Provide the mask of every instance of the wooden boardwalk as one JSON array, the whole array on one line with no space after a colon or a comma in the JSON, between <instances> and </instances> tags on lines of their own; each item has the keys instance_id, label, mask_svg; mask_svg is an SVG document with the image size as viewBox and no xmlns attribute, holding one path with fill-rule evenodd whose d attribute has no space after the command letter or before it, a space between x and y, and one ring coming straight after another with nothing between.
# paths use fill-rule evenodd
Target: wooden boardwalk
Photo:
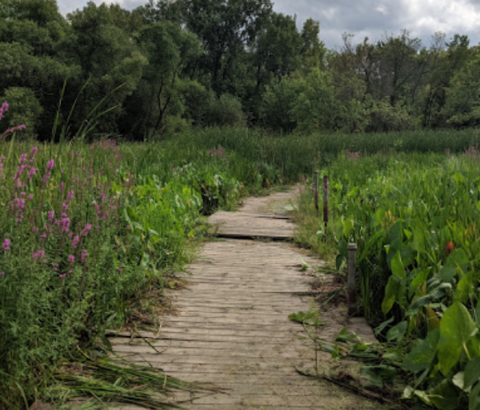
<instances>
[{"instance_id":1,"label":"wooden boardwalk","mask_svg":"<svg viewBox=\"0 0 480 410\"><path fill-rule=\"evenodd\" d=\"M370 409L375 407L372 403L347 393L332 385L303 377L294 368L314 368L314 354L310 340L305 340L303 327L288 320L289 313L309 310L308 297L304 296L309 290L309 275L300 269L302 259L314 268L320 261L307 257L289 243L235 239L224 239L205 244L200 256L188 269L192 273L188 289L176 293L174 304L179 313L164 318L158 335L148 334L150 346L141 339L118 337L110 339L116 353L136 362L161 367L170 375L192 382L212 383L224 389L223 393L193 396L185 395L176 397L187 409L196 410L291 409ZM283 239L292 237L293 227L292 223L275 212L275 203L284 205L290 194L276 194L268 198L251 198L238 213L219 213L211 217L211 223L221 223L219 234L224 237L269 237ZM340 326L332 331L342 330Z\"/></svg>"}]
</instances>

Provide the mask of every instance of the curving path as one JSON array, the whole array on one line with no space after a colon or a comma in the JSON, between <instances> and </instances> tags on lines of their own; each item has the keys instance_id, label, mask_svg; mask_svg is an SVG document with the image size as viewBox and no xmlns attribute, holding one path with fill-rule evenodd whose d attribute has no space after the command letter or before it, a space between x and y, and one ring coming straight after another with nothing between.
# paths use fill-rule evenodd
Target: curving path
<instances>
[{"instance_id":1,"label":"curving path","mask_svg":"<svg viewBox=\"0 0 480 410\"><path fill-rule=\"evenodd\" d=\"M123 336L110 339L116 353L127 357L131 360L160 367L172 376L193 382L212 383L225 389L223 393L197 396L184 395L176 397L184 407L193 410L226 410L261 409L281 410L320 409L330 410L357 409L370 409L376 407L373 403L348 393L330 384L303 377L294 368L314 368L314 352L301 326L290 321L287 316L292 312L309 310L310 305L305 293L310 290L308 272L302 272L301 266L302 258L312 268L322 263L309 257L289 243L264 240L270 238L282 240L292 238L294 225L283 214L292 196L292 192L274 194L268 197L248 199L240 210L234 213L220 212L212 216L209 222L218 226L218 240L205 244L199 257L188 269L192 274L188 289L176 293L176 299L173 304L178 310L177 314L166 317L158 334L145 334L149 339L149 344ZM331 333L340 331L343 324L334 324Z\"/></svg>"}]
</instances>

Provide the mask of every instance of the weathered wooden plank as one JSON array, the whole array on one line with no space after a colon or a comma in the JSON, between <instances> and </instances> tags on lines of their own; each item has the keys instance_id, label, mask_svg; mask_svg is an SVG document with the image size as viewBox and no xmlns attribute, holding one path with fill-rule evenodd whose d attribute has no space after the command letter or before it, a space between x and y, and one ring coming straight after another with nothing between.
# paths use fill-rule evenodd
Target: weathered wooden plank
<instances>
[{"instance_id":1,"label":"weathered wooden plank","mask_svg":"<svg viewBox=\"0 0 480 410\"><path fill-rule=\"evenodd\" d=\"M109 339L116 354L133 362L161 368L169 375L193 382L214 383L228 390L228 394L192 396L186 393L177 394L174 400L183 402L183 406L191 410L243 410L256 408L273 410L328 409L363 409L364 401L339 391L330 385L301 377L294 367L310 368L314 366L314 351L301 326L290 321L287 316L294 311L309 310L310 273L300 271L302 259L314 269L322 263L284 242L228 240L205 243L200 256L184 276L190 282L187 288L174 294L171 303L176 310L170 315L164 317L158 332L140 332L148 342L125 331ZM283 217L271 217L268 210L273 204L264 198L251 198L238 213L218 213L209 220L218 223L218 232L239 236L291 239L295 225ZM273 197L283 201L291 194L280 194ZM327 335L334 334L329 327ZM135 408L122 406L124 410Z\"/></svg>"}]
</instances>

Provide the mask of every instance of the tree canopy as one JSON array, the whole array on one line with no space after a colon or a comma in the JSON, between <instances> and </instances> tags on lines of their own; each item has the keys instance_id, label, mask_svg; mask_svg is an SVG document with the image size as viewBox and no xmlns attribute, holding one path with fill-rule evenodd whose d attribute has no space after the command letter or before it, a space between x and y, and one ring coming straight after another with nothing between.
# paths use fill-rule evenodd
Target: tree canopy
<instances>
[{"instance_id":1,"label":"tree canopy","mask_svg":"<svg viewBox=\"0 0 480 410\"><path fill-rule=\"evenodd\" d=\"M344 131L349 132L401 130L411 128L467 127L480 125L480 55L478 46L471 46L468 37L458 33L448 41L442 33L434 33L428 48L406 30L372 41L367 38L357 42L352 34L343 34L343 48L329 51L321 40L321 23L309 18L300 29L295 17L275 12L270 0L152 0L131 11L115 5L89 3L66 16L60 14L56 0L0 0L0 99L9 100L11 108L0 127L11 127L22 119L29 131L24 136L50 140L57 113L72 135L87 122L96 122L99 134L117 133L131 139L160 138L187 128L214 125L239 125L260 126L278 132Z\"/></svg>"}]
</instances>

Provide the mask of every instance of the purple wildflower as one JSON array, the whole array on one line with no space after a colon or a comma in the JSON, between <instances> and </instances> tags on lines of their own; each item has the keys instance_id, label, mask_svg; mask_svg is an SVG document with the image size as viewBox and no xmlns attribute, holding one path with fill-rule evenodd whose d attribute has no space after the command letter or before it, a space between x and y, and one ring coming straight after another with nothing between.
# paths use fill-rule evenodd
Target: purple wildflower
<instances>
[{"instance_id":1,"label":"purple wildflower","mask_svg":"<svg viewBox=\"0 0 480 410\"><path fill-rule=\"evenodd\" d=\"M59 186L59 191L62 192L64 188L65 184L64 182L61 182Z\"/></svg>"},{"instance_id":2,"label":"purple wildflower","mask_svg":"<svg viewBox=\"0 0 480 410\"><path fill-rule=\"evenodd\" d=\"M73 264L75 262L75 258L74 255L69 255L68 258L70 264Z\"/></svg>"},{"instance_id":3,"label":"purple wildflower","mask_svg":"<svg viewBox=\"0 0 480 410\"><path fill-rule=\"evenodd\" d=\"M85 249L82 251L81 258L81 263L84 264L86 260L87 255L87 251Z\"/></svg>"},{"instance_id":4,"label":"purple wildflower","mask_svg":"<svg viewBox=\"0 0 480 410\"><path fill-rule=\"evenodd\" d=\"M41 236L40 234L40 240L42 240L42 241L47 239L47 235L46 234L42 234Z\"/></svg>"},{"instance_id":5,"label":"purple wildflower","mask_svg":"<svg viewBox=\"0 0 480 410\"><path fill-rule=\"evenodd\" d=\"M50 211L48 211L47 216L48 214L48 219L50 223L53 221L55 214L56 213L52 210Z\"/></svg>"},{"instance_id":6,"label":"purple wildflower","mask_svg":"<svg viewBox=\"0 0 480 410\"><path fill-rule=\"evenodd\" d=\"M66 277L66 273L61 274L59 275L60 279L65 279Z\"/></svg>"},{"instance_id":7,"label":"purple wildflower","mask_svg":"<svg viewBox=\"0 0 480 410\"><path fill-rule=\"evenodd\" d=\"M62 232L68 232L70 228L70 222L71 224L70 218L66 217L67 218L63 217L61 221L62 225Z\"/></svg>"},{"instance_id":8,"label":"purple wildflower","mask_svg":"<svg viewBox=\"0 0 480 410\"><path fill-rule=\"evenodd\" d=\"M21 125L7 129L4 134L8 134L13 133L17 131L22 131L26 129L26 125L24 124Z\"/></svg>"},{"instance_id":9,"label":"purple wildflower","mask_svg":"<svg viewBox=\"0 0 480 410\"><path fill-rule=\"evenodd\" d=\"M52 159L48 161L47 166L47 171L51 171L53 169L54 165L54 160Z\"/></svg>"},{"instance_id":10,"label":"purple wildflower","mask_svg":"<svg viewBox=\"0 0 480 410\"><path fill-rule=\"evenodd\" d=\"M10 249L11 240L7 238L6 238L3 243L2 246L5 251L11 250Z\"/></svg>"},{"instance_id":11,"label":"purple wildflower","mask_svg":"<svg viewBox=\"0 0 480 410\"><path fill-rule=\"evenodd\" d=\"M0 108L0 121L3 117L4 113L8 111L9 106L7 102L4 102Z\"/></svg>"},{"instance_id":12,"label":"purple wildflower","mask_svg":"<svg viewBox=\"0 0 480 410\"><path fill-rule=\"evenodd\" d=\"M37 147L33 147L31 151L31 154L30 154L32 158L35 157L36 153L37 153L38 149Z\"/></svg>"},{"instance_id":13,"label":"purple wildflower","mask_svg":"<svg viewBox=\"0 0 480 410\"><path fill-rule=\"evenodd\" d=\"M78 244L80 240L81 239L77 236L75 236L72 242L72 247L75 248Z\"/></svg>"},{"instance_id":14,"label":"purple wildflower","mask_svg":"<svg viewBox=\"0 0 480 410\"><path fill-rule=\"evenodd\" d=\"M82 229L81 236L86 236L91 229L92 229L92 225L91 224L87 224L83 230Z\"/></svg>"}]
</instances>

